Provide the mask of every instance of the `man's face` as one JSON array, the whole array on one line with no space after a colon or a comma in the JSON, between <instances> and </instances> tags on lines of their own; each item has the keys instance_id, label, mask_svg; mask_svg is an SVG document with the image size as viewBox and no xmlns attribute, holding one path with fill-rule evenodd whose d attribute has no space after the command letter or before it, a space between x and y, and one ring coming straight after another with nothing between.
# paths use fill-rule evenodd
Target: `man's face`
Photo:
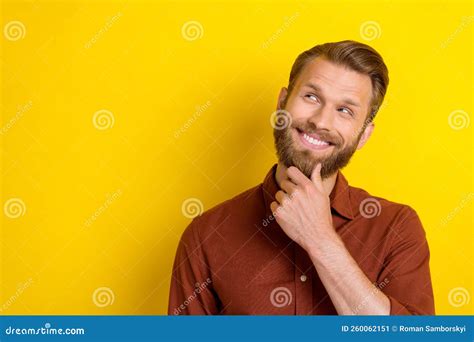
<instances>
[{"instance_id":1,"label":"man's face","mask_svg":"<svg viewBox=\"0 0 474 342\"><path fill-rule=\"evenodd\" d=\"M305 66L299 75L291 94L287 95L287 88L282 88L279 99L279 108L287 111L291 117L290 124L282 127L275 126L274 131L275 143L279 160L287 167L294 166L300 169L309 179L316 164L322 162L321 177L326 178L346 166L355 151L363 146L369 137L374 127L373 123L367 123L372 89L370 77L356 72L330 62L322 58L316 58Z\"/></svg>"}]
</instances>

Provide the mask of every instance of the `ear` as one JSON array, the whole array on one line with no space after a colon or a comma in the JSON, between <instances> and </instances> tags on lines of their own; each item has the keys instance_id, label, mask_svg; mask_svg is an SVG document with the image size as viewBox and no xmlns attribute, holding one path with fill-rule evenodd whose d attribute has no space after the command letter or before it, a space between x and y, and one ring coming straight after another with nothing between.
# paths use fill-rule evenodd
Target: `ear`
<instances>
[{"instance_id":1,"label":"ear","mask_svg":"<svg viewBox=\"0 0 474 342\"><path fill-rule=\"evenodd\" d=\"M366 143L372 134L373 131L375 127L375 124L372 122L370 122L365 128L359 141L357 148L358 150L362 148Z\"/></svg>"},{"instance_id":2,"label":"ear","mask_svg":"<svg viewBox=\"0 0 474 342\"><path fill-rule=\"evenodd\" d=\"M277 105L277 109L283 109L285 106L287 98L288 92L287 88L286 87L282 87L279 94Z\"/></svg>"}]
</instances>

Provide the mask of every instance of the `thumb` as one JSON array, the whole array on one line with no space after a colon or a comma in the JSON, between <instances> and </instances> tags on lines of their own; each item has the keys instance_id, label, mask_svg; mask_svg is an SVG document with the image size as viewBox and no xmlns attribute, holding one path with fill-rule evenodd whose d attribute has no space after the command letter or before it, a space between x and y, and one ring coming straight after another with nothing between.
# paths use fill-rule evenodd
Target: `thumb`
<instances>
[{"instance_id":1,"label":"thumb","mask_svg":"<svg viewBox=\"0 0 474 342\"><path fill-rule=\"evenodd\" d=\"M319 186L320 185L322 184L322 180L321 175L322 164L320 163L318 163L314 168L311 175L311 179L314 184Z\"/></svg>"}]
</instances>

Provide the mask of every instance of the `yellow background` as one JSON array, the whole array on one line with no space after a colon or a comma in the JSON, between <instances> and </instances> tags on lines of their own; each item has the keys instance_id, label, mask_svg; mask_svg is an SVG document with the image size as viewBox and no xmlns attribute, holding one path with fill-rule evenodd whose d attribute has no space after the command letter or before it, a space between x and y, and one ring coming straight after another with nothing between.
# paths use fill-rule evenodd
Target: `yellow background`
<instances>
[{"instance_id":1,"label":"yellow background","mask_svg":"<svg viewBox=\"0 0 474 342\"><path fill-rule=\"evenodd\" d=\"M166 314L171 267L178 239L191 219L182 214L183 201L196 197L207 209L261 182L275 160L270 114L275 110L279 88L286 85L291 65L299 53L319 43L348 39L369 43L382 54L388 66L391 80L386 101L376 119L376 131L366 147L357 153L345 173L351 185L362 187L372 194L415 207L424 224L432 253L431 266L437 314L473 314L473 252L472 93L472 60L473 17L471 1L333 1L145 2L30 1L3 1L1 19L2 211L0 311L5 314ZM102 109L112 112L114 125L102 130L93 125L93 114ZM11 21L20 21L25 27L23 38L8 40L3 28ZM22 199L24 212L17 219L7 215L6 202L12 198ZM102 287L110 289L113 301L104 306L94 304L93 292ZM379 25L374 34L360 29L373 20ZM183 24L198 21L197 32L183 30ZM462 116L450 124L449 116Z\"/></svg>"}]
</instances>

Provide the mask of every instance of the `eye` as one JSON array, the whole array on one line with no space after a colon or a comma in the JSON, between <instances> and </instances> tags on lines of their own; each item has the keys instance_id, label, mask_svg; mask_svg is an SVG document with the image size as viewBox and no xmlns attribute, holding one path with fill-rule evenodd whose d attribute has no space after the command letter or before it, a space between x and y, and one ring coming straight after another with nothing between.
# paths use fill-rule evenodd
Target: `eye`
<instances>
[{"instance_id":1,"label":"eye","mask_svg":"<svg viewBox=\"0 0 474 342\"><path fill-rule=\"evenodd\" d=\"M340 111L341 111L352 116L354 115L352 111L348 108L346 107L342 107L337 110Z\"/></svg>"},{"instance_id":2,"label":"eye","mask_svg":"<svg viewBox=\"0 0 474 342\"><path fill-rule=\"evenodd\" d=\"M307 94L303 97L310 99L314 101L319 101L319 99L316 95L309 93L311 94Z\"/></svg>"}]
</instances>

